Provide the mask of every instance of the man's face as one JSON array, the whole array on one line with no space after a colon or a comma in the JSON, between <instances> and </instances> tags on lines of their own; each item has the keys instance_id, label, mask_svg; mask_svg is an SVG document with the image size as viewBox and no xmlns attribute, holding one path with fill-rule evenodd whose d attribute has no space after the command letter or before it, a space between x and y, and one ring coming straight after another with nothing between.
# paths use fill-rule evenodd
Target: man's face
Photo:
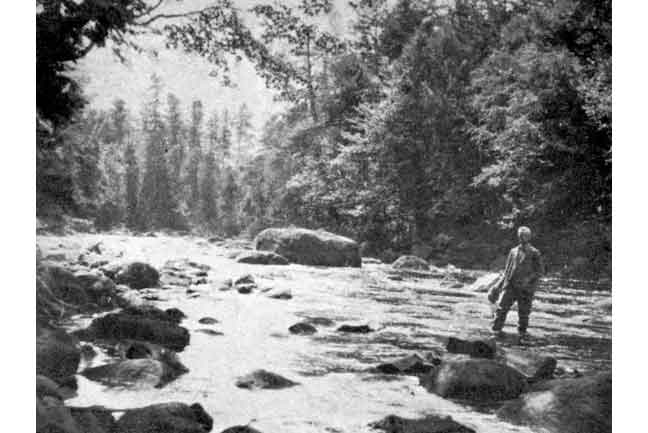
<instances>
[{"instance_id":1,"label":"man's face","mask_svg":"<svg viewBox=\"0 0 648 433\"><path fill-rule=\"evenodd\" d=\"M531 236L528 232L523 232L518 235L519 239L522 244L526 244L530 242Z\"/></svg>"}]
</instances>

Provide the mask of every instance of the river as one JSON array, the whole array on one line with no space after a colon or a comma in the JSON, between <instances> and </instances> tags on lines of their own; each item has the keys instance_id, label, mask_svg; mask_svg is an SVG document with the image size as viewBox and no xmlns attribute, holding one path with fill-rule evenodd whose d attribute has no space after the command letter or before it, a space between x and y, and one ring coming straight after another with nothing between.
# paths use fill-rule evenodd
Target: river
<instances>
[{"instance_id":1,"label":"river","mask_svg":"<svg viewBox=\"0 0 648 433\"><path fill-rule=\"evenodd\" d=\"M404 278L401 282L390 279L389 264L364 264L362 268L320 268L297 265L269 266L239 264L227 256L232 254L232 246L216 246L196 237L135 237L124 235L38 236L37 242L44 254L64 254L73 259L87 247L100 241L104 256L146 261L160 269L168 260L187 259L210 266L206 283L192 287L199 296L189 297L184 289L157 290L155 294L161 299L153 303L161 308L178 307L189 317L181 324L191 331L191 344L178 356L191 371L160 389L129 389L105 387L78 376L78 396L66 401L70 406L103 405L114 408L132 408L165 401L199 402L214 419L214 433L237 424L248 424L265 433L350 432L371 431L367 424L390 414L413 418L428 414L450 415L457 421L482 433L523 432L533 431L502 422L488 409L477 409L430 394L419 385L415 377L378 375L367 372L368 368L386 360L413 353L442 352L446 337L487 338L491 309L483 293L476 292L469 286L451 288L457 283L439 279ZM537 294L531 319L532 344L526 348L504 342L499 349L510 354L555 356L560 367L582 371L611 369L611 312L600 305L610 298L610 292L553 287ZM234 386L237 377L261 368L280 374L301 384L284 390L245 390ZM289 300L272 299L259 290L247 295L215 289L220 281L250 273L260 287L289 290L293 297ZM326 317L336 322L332 327L318 326L318 332L310 336L299 336L288 333L289 326L307 317ZM334 329L341 324L367 324L377 331L367 334L339 334ZM514 334L518 315L512 310L504 330ZM220 323L202 326L197 320L205 316L215 317ZM74 317L70 327L85 326L89 317ZM200 328L211 328L225 335L217 336L197 332ZM92 361L96 365L106 358L100 356Z\"/></svg>"}]
</instances>

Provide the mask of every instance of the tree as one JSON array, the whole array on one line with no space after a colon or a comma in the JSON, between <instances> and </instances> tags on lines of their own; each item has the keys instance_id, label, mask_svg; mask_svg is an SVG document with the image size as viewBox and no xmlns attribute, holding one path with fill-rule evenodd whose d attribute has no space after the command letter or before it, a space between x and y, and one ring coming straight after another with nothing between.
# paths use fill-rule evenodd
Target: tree
<instances>
[{"instance_id":1,"label":"tree","mask_svg":"<svg viewBox=\"0 0 648 433\"><path fill-rule=\"evenodd\" d=\"M282 96L294 102L307 101L313 122L317 123L319 119L316 97L316 86L315 61L320 55L338 52L342 49L342 43L330 33L323 31L313 23L314 18L331 11L332 3L328 0L301 0L295 10L283 4L267 5L256 5L251 9L255 14L263 19L264 30L261 39L266 43L278 41L284 41L288 46L288 53L296 59L298 63L290 72L288 79L284 79L284 85L282 91Z\"/></svg>"},{"instance_id":2,"label":"tree","mask_svg":"<svg viewBox=\"0 0 648 433\"><path fill-rule=\"evenodd\" d=\"M166 120L168 135L168 149L170 173L170 177L174 194L179 200L182 195L182 169L185 158L185 148L183 140L183 124L180 109L180 101L175 94L169 93L167 96L167 116Z\"/></svg>"},{"instance_id":3,"label":"tree","mask_svg":"<svg viewBox=\"0 0 648 433\"><path fill-rule=\"evenodd\" d=\"M151 78L151 99L146 105L143 115L144 123L143 127L146 137L146 149L145 170L139 203L143 212L142 215L149 228L176 228L177 205L171 191L166 155L167 146L165 128L160 112L162 84L160 78L154 74Z\"/></svg>"},{"instance_id":4,"label":"tree","mask_svg":"<svg viewBox=\"0 0 648 433\"><path fill-rule=\"evenodd\" d=\"M202 180L202 185L201 192L203 217L208 227L212 230L216 229L218 222L218 212L216 192L216 181L219 177L219 171L216 162L213 149L211 146L206 153L204 164L204 172Z\"/></svg>"},{"instance_id":5,"label":"tree","mask_svg":"<svg viewBox=\"0 0 648 433\"><path fill-rule=\"evenodd\" d=\"M125 187L126 195L125 199L126 203L126 225L131 229L135 229L140 228L139 205L138 201L139 187L139 169L134 147L131 141L126 146L124 156L125 166Z\"/></svg>"},{"instance_id":6,"label":"tree","mask_svg":"<svg viewBox=\"0 0 648 433\"><path fill-rule=\"evenodd\" d=\"M219 148L219 152L223 157L223 159L229 158L231 155L232 135L231 128L231 122L229 112L226 108L224 108L221 117L221 134Z\"/></svg>"},{"instance_id":7,"label":"tree","mask_svg":"<svg viewBox=\"0 0 648 433\"><path fill-rule=\"evenodd\" d=\"M189 158L186 181L189 187L189 192L190 208L194 210L199 210L200 196L199 173L199 168L202 158L201 135L202 122L203 118L202 101L196 100L192 102L191 121L189 132Z\"/></svg>"},{"instance_id":8,"label":"tree","mask_svg":"<svg viewBox=\"0 0 648 433\"><path fill-rule=\"evenodd\" d=\"M223 229L226 235L231 236L239 233L239 228L237 218L237 205L239 197L239 190L233 170L228 167L225 173L223 189L221 195L221 212L223 223Z\"/></svg>"},{"instance_id":9,"label":"tree","mask_svg":"<svg viewBox=\"0 0 648 433\"><path fill-rule=\"evenodd\" d=\"M253 125L251 124L252 115L245 103L240 105L235 121L235 127L237 148L236 155L237 160L236 164L238 167L242 153L242 146L246 143L249 147L249 140L253 137L252 132Z\"/></svg>"}]
</instances>

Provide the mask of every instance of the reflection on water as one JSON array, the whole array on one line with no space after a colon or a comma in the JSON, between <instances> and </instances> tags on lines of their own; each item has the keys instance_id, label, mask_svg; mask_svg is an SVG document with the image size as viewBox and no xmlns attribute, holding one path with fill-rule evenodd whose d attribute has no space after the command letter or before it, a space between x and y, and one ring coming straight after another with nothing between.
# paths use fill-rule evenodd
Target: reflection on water
<instances>
[{"instance_id":1,"label":"reflection on water","mask_svg":"<svg viewBox=\"0 0 648 433\"><path fill-rule=\"evenodd\" d=\"M73 405L103 405L113 408L127 408L168 401L200 402L214 418L214 432L233 425L250 423L263 432L360 432L369 430L367 424L390 414L412 417L428 414L448 415L479 432L520 432L529 431L498 421L489 409L479 409L442 399L425 391L414 377L392 377L367 373L368 368L389 358L415 353L442 351L446 336L486 337L491 310L483 293L474 293L468 285L463 289L444 289L439 279L405 279L399 282L388 279L387 266L371 265L358 269L315 268L295 265L285 267L245 265L226 258L228 252L190 238L141 238L87 235L82 237L39 237L39 244L44 251L59 248L81 248L101 240L106 254L124 252L124 257L143 260L160 267L169 259L187 258L211 266L207 279L214 282L248 273L254 275L261 287L291 290L292 300L272 300L259 290L248 295L219 291L208 283L194 287L200 297L188 298L185 289L165 290L158 307L178 307L189 316L181 324L191 330L191 344L178 356L191 371L162 389L111 389L79 377L79 395L68 402ZM611 363L611 315L595 307L609 293L562 289L538 295L530 324L535 343L529 348L509 347L512 352L554 355L562 367L585 370L609 368ZM277 373L301 384L284 390L245 390L234 386L237 377L261 368ZM290 335L288 327L299 321L314 317L332 319L334 326L316 325L318 332L310 336ZM334 331L341 324L366 324L376 331L368 334L339 334ZM505 331L514 332L517 320L516 313L512 310ZM204 316L215 317L220 323L208 326L197 323ZM221 337L197 331L206 327L222 333Z\"/></svg>"}]
</instances>

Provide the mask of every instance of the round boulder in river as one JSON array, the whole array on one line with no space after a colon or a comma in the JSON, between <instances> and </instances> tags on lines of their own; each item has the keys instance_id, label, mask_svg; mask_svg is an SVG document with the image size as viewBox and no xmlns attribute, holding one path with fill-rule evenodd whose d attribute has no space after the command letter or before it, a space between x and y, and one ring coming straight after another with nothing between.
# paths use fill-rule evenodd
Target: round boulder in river
<instances>
[{"instance_id":1,"label":"round boulder in river","mask_svg":"<svg viewBox=\"0 0 648 433\"><path fill-rule=\"evenodd\" d=\"M272 251L284 257L291 262L305 265L318 266L345 267L361 267L361 260L359 244L351 239L321 230L316 231L300 228L269 228L258 234L255 240L256 250Z\"/></svg>"},{"instance_id":2,"label":"round boulder in river","mask_svg":"<svg viewBox=\"0 0 648 433\"><path fill-rule=\"evenodd\" d=\"M465 399L477 402L498 401L516 398L528 388L527 378L523 374L511 367L488 359L470 359L442 362L439 368L420 378L421 385L429 391L445 398Z\"/></svg>"},{"instance_id":3,"label":"round boulder in river","mask_svg":"<svg viewBox=\"0 0 648 433\"><path fill-rule=\"evenodd\" d=\"M235 385L240 388L253 389L280 389L297 385L299 384L297 383L277 374L261 369L260 370L256 370L249 374L238 378Z\"/></svg>"},{"instance_id":4,"label":"round boulder in river","mask_svg":"<svg viewBox=\"0 0 648 433\"><path fill-rule=\"evenodd\" d=\"M158 433L162 432L167 433L206 433L211 431L213 426L213 419L204 409L200 404L196 403L189 405L182 403L173 402L171 403L162 403L135 409L127 410L124 414L117 422L116 431L123 433Z\"/></svg>"},{"instance_id":5,"label":"round boulder in river","mask_svg":"<svg viewBox=\"0 0 648 433\"><path fill-rule=\"evenodd\" d=\"M421 258L416 256L410 255L406 255L398 258L392 265L393 268L398 269L405 269L422 270L426 271L430 270L428 262Z\"/></svg>"},{"instance_id":6,"label":"round boulder in river","mask_svg":"<svg viewBox=\"0 0 648 433\"><path fill-rule=\"evenodd\" d=\"M157 270L149 264L141 262L132 262L122 267L115 276L115 282L118 284L124 284L134 289L138 290L150 287L156 287L159 283L159 274Z\"/></svg>"}]
</instances>

